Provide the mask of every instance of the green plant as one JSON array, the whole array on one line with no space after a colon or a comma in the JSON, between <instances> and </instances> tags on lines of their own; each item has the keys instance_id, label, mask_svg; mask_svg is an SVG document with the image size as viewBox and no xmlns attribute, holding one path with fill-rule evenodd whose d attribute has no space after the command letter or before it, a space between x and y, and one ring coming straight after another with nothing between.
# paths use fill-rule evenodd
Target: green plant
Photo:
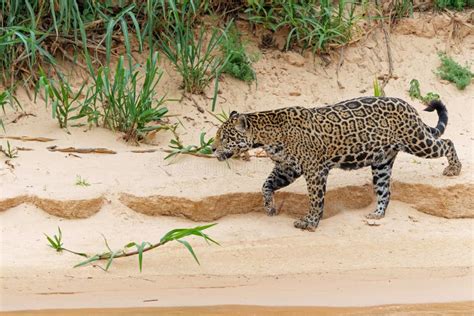
<instances>
[{"instance_id":1,"label":"green plant","mask_svg":"<svg viewBox=\"0 0 474 316\"><path fill-rule=\"evenodd\" d=\"M423 103L428 104L433 100L437 100L441 98L440 97L437 93L429 92L425 95L427 96L422 96L420 90L420 85L418 80L414 79L413 78L410 82L409 94L412 99L415 98L421 100Z\"/></svg>"},{"instance_id":2,"label":"green plant","mask_svg":"<svg viewBox=\"0 0 474 316\"><path fill-rule=\"evenodd\" d=\"M390 7L392 7L390 9L394 11L392 14L395 18L400 19L404 17L412 16L413 14L413 1L411 0L396 0L391 3Z\"/></svg>"},{"instance_id":3,"label":"green plant","mask_svg":"<svg viewBox=\"0 0 474 316\"><path fill-rule=\"evenodd\" d=\"M473 77L474 77L474 73L472 73L467 65L463 67L460 65L450 57L445 54L438 54L441 61L441 65L438 68L436 73L441 79L450 81L455 84L458 89L462 90L466 88L470 83Z\"/></svg>"},{"instance_id":4,"label":"green plant","mask_svg":"<svg viewBox=\"0 0 474 316\"><path fill-rule=\"evenodd\" d=\"M159 47L175 67L181 75L183 79L183 87L186 92L197 94L201 94L213 78L217 79L227 61L215 54L227 31L213 28L209 33L204 26L200 26L197 37L196 37L193 30L193 23L191 6L193 5L191 1L178 10L174 1L168 1L171 9L166 17L168 21L168 27L164 28L160 34L158 42ZM210 37L206 39L205 35L210 33Z\"/></svg>"},{"instance_id":5,"label":"green plant","mask_svg":"<svg viewBox=\"0 0 474 316\"><path fill-rule=\"evenodd\" d=\"M81 110L80 115L88 118L89 122L94 122L97 124L101 118L103 126L115 130L125 133L125 140L140 140L145 134L149 132L166 128L163 124L158 123L169 110L162 105L167 101L164 96L156 98L156 88L162 76L162 71L158 67L158 54L156 53L149 56L146 62L145 73L142 84L140 81L140 71L136 68L131 69L124 67L124 59L120 56L113 76L109 66L101 67L98 71L97 76L84 105ZM154 122L155 124L149 125Z\"/></svg>"},{"instance_id":6,"label":"green plant","mask_svg":"<svg viewBox=\"0 0 474 316\"><path fill-rule=\"evenodd\" d=\"M152 34L154 21L152 13L159 1L147 0L146 5L141 2L116 1L72 0L41 1L35 0L12 0L0 2L0 72L0 81L7 86L15 86L20 78L27 84L38 80L37 72L38 66L52 67L56 73L60 73L60 69L56 65L56 60L55 56L59 53L64 58L85 68L94 76L94 63L101 61L101 56L105 56L109 64L113 48L119 43L125 46L127 58L131 65L131 57L132 37L138 41L137 49L141 50L144 36ZM83 55L86 62L85 66L79 62L79 55Z\"/></svg>"},{"instance_id":7,"label":"green plant","mask_svg":"<svg viewBox=\"0 0 474 316\"><path fill-rule=\"evenodd\" d=\"M90 186L90 182L89 184L86 179L82 178L80 175L76 175L76 179L75 184L76 186L80 186L85 187Z\"/></svg>"},{"instance_id":8,"label":"green plant","mask_svg":"<svg viewBox=\"0 0 474 316\"><path fill-rule=\"evenodd\" d=\"M228 62L224 66L222 70L223 73L227 73L235 77L248 83L256 79L256 74L252 67L252 62L246 53L245 48L241 41L239 32L236 26L232 25L230 27L226 37L221 44L221 48L223 53L227 58Z\"/></svg>"},{"instance_id":9,"label":"green plant","mask_svg":"<svg viewBox=\"0 0 474 316\"><path fill-rule=\"evenodd\" d=\"M287 32L286 47L287 50L296 45L300 46L302 50L309 48L315 53L327 50L330 45L343 45L349 42L351 38L356 19L355 14L355 5L345 0L338 1L337 7L333 8L333 2L329 0L304 0L300 1L292 0L277 0L269 2L264 0L249 0L246 11L249 16L249 20L256 24L261 24L266 28L274 32L282 30ZM345 8L349 4L349 9Z\"/></svg>"},{"instance_id":10,"label":"green plant","mask_svg":"<svg viewBox=\"0 0 474 316\"><path fill-rule=\"evenodd\" d=\"M69 120L74 120L80 117L79 116L71 117L71 114L81 108L83 104L78 100L82 96L82 92L85 86L85 82L78 91L74 93L69 83L60 75L57 81L49 78L40 67L40 77L36 86L35 93L35 103L38 92L42 88L44 89L45 103L46 107L51 101L52 115L53 119L57 119L60 128L68 128L68 124Z\"/></svg>"},{"instance_id":11,"label":"green plant","mask_svg":"<svg viewBox=\"0 0 474 316\"><path fill-rule=\"evenodd\" d=\"M209 114L215 118L220 122L223 123L229 119L229 112L224 112L226 111L222 110L221 113L213 114L215 113L211 112L208 111Z\"/></svg>"},{"instance_id":12,"label":"green plant","mask_svg":"<svg viewBox=\"0 0 474 316\"><path fill-rule=\"evenodd\" d=\"M106 271L109 269L114 259L138 255L139 269L141 273L143 265L143 253L164 245L169 242L176 241L184 245L186 249L190 252L194 259L199 265L199 261L192 247L188 241L183 239L190 236L202 237L209 245L210 242L219 245L218 243L207 235L203 231L212 227L217 224L210 224L203 226L198 226L193 228L175 229L168 232L156 243L144 242L138 243L134 242L130 242L121 249L117 250L112 250L109 246L106 238L104 236L104 239L107 251L100 253L91 255L81 252L73 251L64 247L62 240L62 231L58 226L58 234L51 237L45 234L49 246L58 252L64 251L87 258L86 260L75 265L74 267L84 266L91 263L99 261L107 261L105 268L102 268ZM131 248L137 249L133 251L128 250Z\"/></svg>"},{"instance_id":13,"label":"green plant","mask_svg":"<svg viewBox=\"0 0 474 316\"><path fill-rule=\"evenodd\" d=\"M7 90L0 93L0 109L1 107L3 113L5 114L5 107L8 105L15 110L17 107L21 108L20 104L15 96L8 90ZM3 121L1 117L0 118L0 126L5 132L5 129Z\"/></svg>"},{"instance_id":14,"label":"green plant","mask_svg":"<svg viewBox=\"0 0 474 316\"><path fill-rule=\"evenodd\" d=\"M474 2L471 0L466 0L468 1L462 0L435 0L435 5L438 10L449 8L453 8L457 10L462 10L466 8L473 7L474 7Z\"/></svg>"},{"instance_id":15,"label":"green plant","mask_svg":"<svg viewBox=\"0 0 474 316\"><path fill-rule=\"evenodd\" d=\"M373 95L376 97L380 97L385 95L382 85L381 87L377 78L374 78L373 85Z\"/></svg>"},{"instance_id":16,"label":"green plant","mask_svg":"<svg viewBox=\"0 0 474 316\"><path fill-rule=\"evenodd\" d=\"M6 148L4 148L1 146L0 145L0 150L6 157L11 159L19 157L18 156L18 150L15 148L11 146L9 141L7 141L7 145Z\"/></svg>"},{"instance_id":17,"label":"green plant","mask_svg":"<svg viewBox=\"0 0 474 316\"><path fill-rule=\"evenodd\" d=\"M171 140L169 147L172 149L168 151L165 151L171 153L163 159L168 159L172 157L175 157L180 154L188 154L200 156L208 156L212 154L212 149L211 147L214 140L215 139L211 138L205 141L205 132L201 132L200 137L200 145L184 145L180 139L178 134L173 130L173 134L175 135L175 138Z\"/></svg>"}]
</instances>

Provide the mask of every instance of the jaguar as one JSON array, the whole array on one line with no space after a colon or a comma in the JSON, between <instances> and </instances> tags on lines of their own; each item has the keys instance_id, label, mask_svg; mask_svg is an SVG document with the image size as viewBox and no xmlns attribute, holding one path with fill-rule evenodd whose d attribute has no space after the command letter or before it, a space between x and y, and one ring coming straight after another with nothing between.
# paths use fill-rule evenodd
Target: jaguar
<instances>
[{"instance_id":1,"label":"jaguar","mask_svg":"<svg viewBox=\"0 0 474 316\"><path fill-rule=\"evenodd\" d=\"M444 133L448 120L448 113L445 105L439 100L432 100L425 110L430 112L437 111L438 121L436 127L431 127L424 123L415 108L402 99L390 97L359 97L328 106L311 108L297 106L250 113L231 112L228 119L218 128L212 148L215 158L222 161L249 151L254 148L262 148L276 164L262 187L264 207L268 215L277 215L274 199L274 192L289 185L301 176L305 179L310 200L309 213L294 222L296 228L314 231L322 218L328 173L333 167L348 170L371 166L374 190L377 200L375 210L366 217L376 219L384 217L390 198L390 181L395 158L400 151L426 158L434 158L447 157L448 165L442 173L446 176L455 176L460 174L462 167L452 141L439 138Z\"/></svg>"}]
</instances>

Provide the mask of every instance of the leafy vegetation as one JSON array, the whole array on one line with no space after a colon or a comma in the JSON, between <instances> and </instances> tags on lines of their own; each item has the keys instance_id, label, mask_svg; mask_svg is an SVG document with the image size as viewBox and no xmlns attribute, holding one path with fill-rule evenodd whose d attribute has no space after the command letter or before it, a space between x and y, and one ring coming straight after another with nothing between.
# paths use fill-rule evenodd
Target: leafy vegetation
<instances>
[{"instance_id":1,"label":"leafy vegetation","mask_svg":"<svg viewBox=\"0 0 474 316\"><path fill-rule=\"evenodd\" d=\"M184 238L192 236L203 238L208 244L213 243L219 245L218 243L206 234L203 231L212 227L217 224L210 224L203 226L199 226L192 228L174 229L165 234L158 243L143 242L139 243L135 242L131 242L125 245L122 249L112 250L109 246L107 239L104 236L104 240L107 250L101 253L93 254L90 255L82 252L74 251L64 247L62 239L62 231L58 226L58 234L56 234L51 237L45 234L49 246L56 251L59 252L65 251L85 258L87 259L75 265L74 267L84 266L99 261L105 261L107 262L104 269L106 271L109 269L114 259L138 255L139 270L142 271L143 265L143 253L154 249L164 245L169 242L176 241L184 245L199 265L199 261L190 243L186 240ZM133 248L136 250L129 250Z\"/></svg>"},{"instance_id":2,"label":"leafy vegetation","mask_svg":"<svg viewBox=\"0 0 474 316\"><path fill-rule=\"evenodd\" d=\"M474 77L474 73L472 73L467 65L463 67L455 61L450 57L444 54L439 55L442 64L438 68L436 73L442 80L447 80L455 84L458 89L462 90L466 88L470 83L473 77Z\"/></svg>"},{"instance_id":3,"label":"leafy vegetation","mask_svg":"<svg viewBox=\"0 0 474 316\"><path fill-rule=\"evenodd\" d=\"M163 105L167 101L164 96L156 98L156 88L162 76L162 72L158 67L158 54L156 53L148 57L144 71L144 78L140 78L141 73L138 67L129 68L124 66L124 58L120 57L113 74L109 66L101 67L98 71L97 76L80 111L80 116L86 116L89 122L100 123L105 127L125 133L125 140L140 140L146 133L164 128L160 121L169 110Z\"/></svg>"},{"instance_id":4,"label":"leafy vegetation","mask_svg":"<svg viewBox=\"0 0 474 316\"><path fill-rule=\"evenodd\" d=\"M308 0L298 1L292 0L288 1L284 0L267 1L263 0L249 0L246 11L251 22L262 25L266 28L274 32L283 30L287 32L285 49L287 50L295 46L299 46L303 50L309 48L315 53L327 50L331 44L342 45L346 43L350 40L356 19L355 14L355 4L345 0L340 0L335 8L332 1L328 0Z\"/></svg>"},{"instance_id":5,"label":"leafy vegetation","mask_svg":"<svg viewBox=\"0 0 474 316\"><path fill-rule=\"evenodd\" d=\"M0 53L3 57L0 61L0 71L2 83L7 86L16 86L16 79L22 79L27 85L38 80L37 70L39 65L47 65L53 68L56 73L60 73L55 57L59 54L70 61L78 62L80 55L87 62L85 67L94 76L93 61L100 62L100 57L105 55L108 63L112 54L112 42L118 42L126 48L127 55L131 61L132 40L130 36L129 28L134 30L134 37L138 42L138 49L141 50L143 42L141 28L151 31L151 27L147 27L148 20L144 18L139 23L138 16L146 17L149 7L131 2L127 7L120 7L112 1L73 0L43 1L33 0L29 1L17 0L2 1L0 7ZM121 40L117 41L117 32L123 34Z\"/></svg>"},{"instance_id":6,"label":"leafy vegetation","mask_svg":"<svg viewBox=\"0 0 474 316\"><path fill-rule=\"evenodd\" d=\"M470 7L474 7L474 2L471 0L435 0L435 4L436 8L441 9L449 8L453 8L457 10L462 10Z\"/></svg>"},{"instance_id":7,"label":"leafy vegetation","mask_svg":"<svg viewBox=\"0 0 474 316\"><path fill-rule=\"evenodd\" d=\"M19 107L20 107L20 105L18 101L14 95L8 90L7 90L0 93L0 107L2 110L3 114L5 114L5 108L7 105L12 108L15 109ZM4 131L5 129L4 124L2 119L0 116L0 126Z\"/></svg>"},{"instance_id":8,"label":"leafy vegetation","mask_svg":"<svg viewBox=\"0 0 474 316\"><path fill-rule=\"evenodd\" d=\"M210 32L210 39L205 39L208 32L204 26L200 26L197 38L194 34L192 14L193 16L192 2L182 6L181 13L171 0L170 3L170 10L167 16L168 22L168 26L162 30L159 40L159 47L181 75L183 79L183 87L186 92L198 94L202 93L209 84L211 80L218 77L227 61L223 58L216 55L216 52L225 36L227 30L220 30L214 27Z\"/></svg>"},{"instance_id":9,"label":"leafy vegetation","mask_svg":"<svg viewBox=\"0 0 474 316\"><path fill-rule=\"evenodd\" d=\"M229 29L226 37L222 43L221 46L223 54L227 57L228 62L224 66L222 72L230 74L234 77L244 81L248 83L256 79L256 74L252 66L252 62L246 53L245 48L241 41L239 32L235 25L232 25Z\"/></svg>"},{"instance_id":10,"label":"leafy vegetation","mask_svg":"<svg viewBox=\"0 0 474 316\"><path fill-rule=\"evenodd\" d=\"M42 88L44 89L45 103L47 107L50 101L51 103L52 113L52 117L58 120L60 128L67 128L69 120L73 120L79 118L76 116L71 118L71 114L76 111L82 106L79 98L85 85L84 83L79 90L74 93L69 83L61 76L56 80L50 79L40 67L40 77L35 90L35 101L38 91Z\"/></svg>"},{"instance_id":11,"label":"leafy vegetation","mask_svg":"<svg viewBox=\"0 0 474 316\"><path fill-rule=\"evenodd\" d=\"M437 93L431 92L427 92L426 96L422 96L420 90L420 85L418 80L414 79L413 78L410 82L409 94L412 99L415 98L421 100L423 103L428 104L433 100L437 100L441 98L440 97Z\"/></svg>"},{"instance_id":12,"label":"leafy vegetation","mask_svg":"<svg viewBox=\"0 0 474 316\"><path fill-rule=\"evenodd\" d=\"M199 145L184 145L180 139L178 134L174 131L175 138L171 140L169 146L172 150L166 151L170 153L164 158L167 159L174 157L180 154L189 154L199 156L208 156L212 154L212 149L211 147L214 140L215 139L211 138L205 141L205 132L201 132L200 137L200 141Z\"/></svg>"}]
</instances>

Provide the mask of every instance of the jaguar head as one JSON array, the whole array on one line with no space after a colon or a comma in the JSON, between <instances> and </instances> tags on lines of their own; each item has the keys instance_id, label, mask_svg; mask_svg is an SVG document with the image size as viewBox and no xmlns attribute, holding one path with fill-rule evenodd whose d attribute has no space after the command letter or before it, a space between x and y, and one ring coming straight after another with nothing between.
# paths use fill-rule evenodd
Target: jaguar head
<instances>
[{"instance_id":1,"label":"jaguar head","mask_svg":"<svg viewBox=\"0 0 474 316\"><path fill-rule=\"evenodd\" d=\"M229 115L229 119L221 125L216 134L212 148L214 155L219 161L223 161L247 151L253 147L252 137L251 137L249 120L246 114L240 114L233 110Z\"/></svg>"}]
</instances>

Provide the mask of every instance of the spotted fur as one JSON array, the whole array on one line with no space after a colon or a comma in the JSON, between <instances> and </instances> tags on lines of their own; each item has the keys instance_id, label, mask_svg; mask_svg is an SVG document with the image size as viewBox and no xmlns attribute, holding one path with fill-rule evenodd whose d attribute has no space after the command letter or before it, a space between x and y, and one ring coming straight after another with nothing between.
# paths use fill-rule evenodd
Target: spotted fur
<instances>
[{"instance_id":1,"label":"spotted fur","mask_svg":"<svg viewBox=\"0 0 474 316\"><path fill-rule=\"evenodd\" d=\"M310 200L310 206L308 214L294 223L297 228L313 230L317 227L323 213L327 177L330 170L335 167L348 170L371 166L377 203L375 211L367 216L371 218L380 218L384 216L390 199L390 181L393 164L399 150L421 157L428 158L447 157L449 164L442 173L447 176L459 175L462 167L451 139L438 139L444 132L448 119L446 107L439 101L432 101L426 111L437 111L439 118L437 126L433 128L426 125L413 107L401 99L385 97L363 97L341 102L331 106L308 109L301 107L291 107L268 111L243 114L232 112L229 118L218 130L213 147L214 154L220 161L258 147L263 148L274 162L275 166L263 185L264 208L269 215L276 215L276 211L273 196L275 191L287 186L303 175L306 181Z\"/></svg>"}]
</instances>

